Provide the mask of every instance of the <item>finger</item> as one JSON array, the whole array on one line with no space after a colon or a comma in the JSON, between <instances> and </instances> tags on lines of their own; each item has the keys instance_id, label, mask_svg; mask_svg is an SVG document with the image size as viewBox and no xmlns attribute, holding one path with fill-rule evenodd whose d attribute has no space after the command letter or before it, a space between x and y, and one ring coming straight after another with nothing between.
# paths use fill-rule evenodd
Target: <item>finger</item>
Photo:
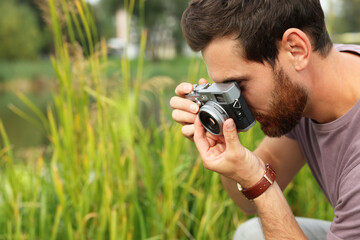
<instances>
[{"instance_id":1,"label":"finger","mask_svg":"<svg viewBox=\"0 0 360 240\"><path fill-rule=\"evenodd\" d=\"M218 143L223 143L225 142L224 137L223 135L214 135L207 131L206 132L206 136L208 140L210 146L212 147L214 146Z\"/></svg>"},{"instance_id":2,"label":"finger","mask_svg":"<svg viewBox=\"0 0 360 240\"><path fill-rule=\"evenodd\" d=\"M199 85L203 84L207 84L208 82L206 79L202 78L199 80Z\"/></svg>"},{"instance_id":3,"label":"finger","mask_svg":"<svg viewBox=\"0 0 360 240\"><path fill-rule=\"evenodd\" d=\"M195 114L199 111L199 107L197 104L190 100L182 98L183 97L173 96L170 101L170 105L173 109L177 109L189 112L195 113Z\"/></svg>"},{"instance_id":4,"label":"finger","mask_svg":"<svg viewBox=\"0 0 360 240\"><path fill-rule=\"evenodd\" d=\"M234 151L238 152L242 147L242 146L239 140L238 134L235 123L234 123L233 119L230 118L226 120L223 127L223 133L225 140L227 148L228 149L231 151L236 152Z\"/></svg>"},{"instance_id":5,"label":"finger","mask_svg":"<svg viewBox=\"0 0 360 240\"><path fill-rule=\"evenodd\" d=\"M217 141L217 139L213 138L213 136L210 132L206 131L206 136L210 147L214 147L216 145Z\"/></svg>"},{"instance_id":6,"label":"finger","mask_svg":"<svg viewBox=\"0 0 360 240\"><path fill-rule=\"evenodd\" d=\"M194 124L188 124L190 125L186 125L182 127L182 132L183 136L184 136L192 141L193 141L194 135Z\"/></svg>"},{"instance_id":7,"label":"finger","mask_svg":"<svg viewBox=\"0 0 360 240\"><path fill-rule=\"evenodd\" d=\"M195 121L194 128L194 141L198 150L201 156L202 155L204 154L209 150L210 146L206 136L206 132L200 121L199 117L197 117Z\"/></svg>"},{"instance_id":8,"label":"finger","mask_svg":"<svg viewBox=\"0 0 360 240\"><path fill-rule=\"evenodd\" d=\"M179 97L183 97L187 94L191 92L193 89L193 85L189 83L182 83L178 85L175 90L175 94L179 96Z\"/></svg>"},{"instance_id":9,"label":"finger","mask_svg":"<svg viewBox=\"0 0 360 240\"><path fill-rule=\"evenodd\" d=\"M195 114L180 110L176 109L172 112L172 118L177 122L184 125L185 124L193 124L195 121L197 115Z\"/></svg>"}]
</instances>

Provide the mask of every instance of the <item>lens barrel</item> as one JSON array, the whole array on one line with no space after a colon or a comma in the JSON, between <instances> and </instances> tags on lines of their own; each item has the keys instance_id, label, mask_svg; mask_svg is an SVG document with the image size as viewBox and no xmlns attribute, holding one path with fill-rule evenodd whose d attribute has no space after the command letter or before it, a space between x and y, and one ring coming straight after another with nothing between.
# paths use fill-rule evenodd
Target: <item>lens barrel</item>
<instances>
[{"instance_id":1,"label":"lens barrel","mask_svg":"<svg viewBox=\"0 0 360 240\"><path fill-rule=\"evenodd\" d=\"M222 133L223 125L226 119L230 118L229 117L224 109L218 104L212 101L210 101L200 108L199 115L200 120L205 129L214 135L221 135Z\"/></svg>"}]
</instances>

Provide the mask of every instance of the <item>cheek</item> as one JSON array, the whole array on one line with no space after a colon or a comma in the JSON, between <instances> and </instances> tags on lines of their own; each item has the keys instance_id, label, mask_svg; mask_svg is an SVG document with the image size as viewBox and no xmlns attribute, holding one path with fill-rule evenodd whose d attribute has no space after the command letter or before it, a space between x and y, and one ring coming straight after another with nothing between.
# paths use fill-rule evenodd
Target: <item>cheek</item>
<instances>
[{"instance_id":1,"label":"cheek","mask_svg":"<svg viewBox=\"0 0 360 240\"><path fill-rule=\"evenodd\" d=\"M247 89L243 94L248 104L251 108L257 112L264 112L268 110L269 104L272 98L271 93L271 92L262 87L254 87Z\"/></svg>"}]
</instances>

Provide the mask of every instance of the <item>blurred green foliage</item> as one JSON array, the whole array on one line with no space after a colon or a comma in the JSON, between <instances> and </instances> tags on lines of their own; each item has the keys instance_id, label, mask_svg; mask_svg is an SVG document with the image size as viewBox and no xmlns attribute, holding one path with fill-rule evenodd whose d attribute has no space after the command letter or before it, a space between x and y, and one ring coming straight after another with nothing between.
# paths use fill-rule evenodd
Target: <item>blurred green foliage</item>
<instances>
[{"instance_id":1,"label":"blurred green foliage","mask_svg":"<svg viewBox=\"0 0 360 240\"><path fill-rule=\"evenodd\" d=\"M41 48L43 43L40 29L35 12L27 5L23 4L18 4L17 0L9 0L5 1L0 1L0 7L1 11L0 18L0 59L14 60L15 59L33 59L37 57Z\"/></svg>"},{"instance_id":2,"label":"blurred green foliage","mask_svg":"<svg viewBox=\"0 0 360 240\"><path fill-rule=\"evenodd\" d=\"M55 73L52 67L50 60L46 59L28 60L24 59L26 60L8 61L4 60L0 60L0 83L5 82L10 83L11 81L15 81L20 79L26 81L35 81L39 79L43 79L49 81L55 78Z\"/></svg>"},{"instance_id":3,"label":"blurred green foliage","mask_svg":"<svg viewBox=\"0 0 360 240\"><path fill-rule=\"evenodd\" d=\"M336 8L332 11L338 12L338 15L334 24L335 31L338 33L353 32L359 32L360 30L360 17L359 13L360 5L360 0L347 0L345 1L339 1L340 5L339 8L341 9Z\"/></svg>"},{"instance_id":4,"label":"blurred green foliage","mask_svg":"<svg viewBox=\"0 0 360 240\"><path fill-rule=\"evenodd\" d=\"M153 63L141 58L134 61L124 57L119 60L107 59L104 41L100 52L90 50L87 57L76 41L64 42L67 36L77 36L70 28L65 29L59 24L53 24L56 53L51 61L58 80L56 88L52 89L53 101L45 113L31 97L18 94L23 106L15 103L13 108L22 116L44 129L49 144L37 154L31 151L21 155L13 148L8 126L0 120L0 134L3 142L0 146L0 219L0 239L154 239L230 239L237 225L247 219L234 205L222 188L218 175L204 169L193 144L182 136L180 126L171 121L171 110L168 105L167 86L171 86L171 96L175 86L172 80L195 82L201 77L206 77L206 70L202 60L180 58L170 61ZM304 168L285 193L296 215L333 219L332 211L319 189L315 187L308 168ZM67 13L72 13L68 24L75 20L81 23L74 31L92 30L93 21L89 21L88 9L84 1L63 0L65 14L57 11L56 4L61 1L49 0L53 23L57 23ZM249 149L254 149L263 136L258 125L240 136L242 144ZM90 32L82 34L89 39L94 39ZM75 9L67 5L73 1L77 4ZM34 76L29 70L20 75ZM145 40L139 49L145 50ZM142 41L147 35L142 31ZM18 135L25 135L17 128ZM32 140L36 141L36 136L32 134ZM3 76L11 77L9 72Z\"/></svg>"}]
</instances>

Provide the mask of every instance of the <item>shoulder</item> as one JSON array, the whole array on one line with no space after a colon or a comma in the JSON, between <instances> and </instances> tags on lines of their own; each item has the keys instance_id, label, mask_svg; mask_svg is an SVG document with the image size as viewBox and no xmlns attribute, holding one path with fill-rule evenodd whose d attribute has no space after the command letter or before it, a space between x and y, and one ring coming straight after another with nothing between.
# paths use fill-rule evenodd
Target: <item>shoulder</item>
<instances>
[{"instance_id":1,"label":"shoulder","mask_svg":"<svg viewBox=\"0 0 360 240\"><path fill-rule=\"evenodd\" d=\"M350 52L355 53L359 55L360 55L360 45L348 44L334 44L335 49L336 49L341 52Z\"/></svg>"},{"instance_id":2,"label":"shoulder","mask_svg":"<svg viewBox=\"0 0 360 240\"><path fill-rule=\"evenodd\" d=\"M294 139L298 139L306 136L305 132L309 132L309 129L311 129L311 119L305 118L303 116L299 122L290 132L285 135L288 137Z\"/></svg>"}]
</instances>

